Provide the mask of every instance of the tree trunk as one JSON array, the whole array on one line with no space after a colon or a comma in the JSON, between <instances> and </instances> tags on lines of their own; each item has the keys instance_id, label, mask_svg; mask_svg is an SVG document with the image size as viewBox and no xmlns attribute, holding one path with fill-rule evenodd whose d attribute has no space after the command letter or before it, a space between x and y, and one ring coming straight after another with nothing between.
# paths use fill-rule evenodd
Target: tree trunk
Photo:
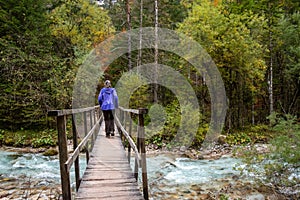
<instances>
[{"instance_id":1,"label":"tree trunk","mask_svg":"<svg viewBox=\"0 0 300 200\"><path fill-rule=\"evenodd\" d=\"M157 82L158 70L158 0L155 0L155 56L154 60L155 58L154 64L155 62L154 82L154 102L158 102L158 86Z\"/></svg>"},{"instance_id":2,"label":"tree trunk","mask_svg":"<svg viewBox=\"0 0 300 200\"><path fill-rule=\"evenodd\" d=\"M252 96L251 111L251 117L252 125L255 125L255 100L254 93L252 90L252 95L250 96ZM252 86L254 83L253 82L253 78L252 81Z\"/></svg>"},{"instance_id":3,"label":"tree trunk","mask_svg":"<svg viewBox=\"0 0 300 200\"><path fill-rule=\"evenodd\" d=\"M270 5L269 3L269 13L270 11L269 18L269 44L270 58L270 62L269 79L268 81L269 85L269 93L270 113L271 115L274 110L274 106L273 93L273 54L272 56L273 52L272 36L271 23L272 25L271 19L272 21L272 15Z\"/></svg>"},{"instance_id":4,"label":"tree trunk","mask_svg":"<svg viewBox=\"0 0 300 200\"><path fill-rule=\"evenodd\" d=\"M131 53L131 34L128 34L128 51L127 55L128 59L128 70L131 70L132 68ZM130 0L127 0L126 4L127 12L127 23L128 31L131 31L131 13L130 4Z\"/></svg>"},{"instance_id":5,"label":"tree trunk","mask_svg":"<svg viewBox=\"0 0 300 200\"><path fill-rule=\"evenodd\" d=\"M140 21L139 36L139 48L138 52L137 67L137 73L139 73L139 66L143 65L142 64L142 38L143 40L142 36L143 20L143 0L140 0Z\"/></svg>"},{"instance_id":6,"label":"tree trunk","mask_svg":"<svg viewBox=\"0 0 300 200\"><path fill-rule=\"evenodd\" d=\"M272 48L272 32L270 30L270 42L269 46L270 44L269 50L270 48L270 63L269 80L269 93L270 109L270 114L274 111L274 107L273 94L273 65Z\"/></svg>"}]
</instances>

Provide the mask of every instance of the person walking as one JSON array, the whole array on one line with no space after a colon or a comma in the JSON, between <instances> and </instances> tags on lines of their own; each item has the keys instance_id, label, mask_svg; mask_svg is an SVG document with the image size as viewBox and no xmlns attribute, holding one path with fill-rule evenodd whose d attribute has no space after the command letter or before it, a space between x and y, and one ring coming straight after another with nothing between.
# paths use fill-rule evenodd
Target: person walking
<instances>
[{"instance_id":1,"label":"person walking","mask_svg":"<svg viewBox=\"0 0 300 200\"><path fill-rule=\"evenodd\" d=\"M115 132L114 125L114 119L115 109L119 108L118 107L118 98L117 93L115 89L111 87L111 82L108 80L106 80L104 84L104 88L102 88L99 94L98 98L98 102L102 111L104 116L105 128L106 137L114 136L114 130Z\"/></svg>"}]
</instances>

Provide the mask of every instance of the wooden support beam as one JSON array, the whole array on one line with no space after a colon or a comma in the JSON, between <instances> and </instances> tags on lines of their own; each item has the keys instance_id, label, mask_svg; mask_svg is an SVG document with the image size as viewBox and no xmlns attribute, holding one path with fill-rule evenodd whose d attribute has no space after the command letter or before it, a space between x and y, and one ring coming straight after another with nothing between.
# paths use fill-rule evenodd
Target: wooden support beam
<instances>
[{"instance_id":1,"label":"wooden support beam","mask_svg":"<svg viewBox=\"0 0 300 200\"><path fill-rule=\"evenodd\" d=\"M80 184L80 172L79 157L77 157L74 162L75 172L76 189L76 191L78 191ZM78 144L77 132L75 120L76 120L75 118L75 114L73 114L72 117L72 124L73 140L73 149L75 150L77 148Z\"/></svg>"},{"instance_id":2,"label":"wooden support beam","mask_svg":"<svg viewBox=\"0 0 300 200\"><path fill-rule=\"evenodd\" d=\"M139 134L138 134L140 139L139 140L140 144L141 156L142 174L143 191L144 199L147 200L149 199L148 190L148 186L147 169L146 155L145 144L145 137L144 120L144 114L139 114ZM145 113L148 111L145 109L143 109L139 112L141 113Z\"/></svg>"},{"instance_id":3,"label":"wooden support beam","mask_svg":"<svg viewBox=\"0 0 300 200\"><path fill-rule=\"evenodd\" d=\"M66 116L57 116L57 125L58 137L59 153L60 165L61 177L62 195L64 200L71 200L71 192L70 183L69 170L65 167L65 163L68 159L67 141L66 130Z\"/></svg>"}]
</instances>

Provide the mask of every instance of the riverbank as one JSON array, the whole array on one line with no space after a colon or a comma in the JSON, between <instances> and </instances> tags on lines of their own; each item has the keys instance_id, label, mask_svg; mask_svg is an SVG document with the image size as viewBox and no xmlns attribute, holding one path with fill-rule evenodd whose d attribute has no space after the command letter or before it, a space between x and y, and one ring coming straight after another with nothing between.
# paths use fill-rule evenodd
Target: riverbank
<instances>
[{"instance_id":1,"label":"riverbank","mask_svg":"<svg viewBox=\"0 0 300 200\"><path fill-rule=\"evenodd\" d=\"M25 176L16 178L10 177L6 177L2 175L0 175L0 199L5 200L17 199L38 200L56 200L60 199L61 189L61 185L56 182L52 180L38 180L33 177L27 177Z\"/></svg>"},{"instance_id":2,"label":"riverbank","mask_svg":"<svg viewBox=\"0 0 300 200\"><path fill-rule=\"evenodd\" d=\"M43 156L42 153L46 151L46 149L19 148L7 147L1 147L0 150L1 155L0 160L0 199L6 200L10 199L47 200L56 200L60 199L61 189L59 181L59 171L58 158L57 156L51 157L47 156ZM54 169L53 166L58 166Z\"/></svg>"}]
</instances>

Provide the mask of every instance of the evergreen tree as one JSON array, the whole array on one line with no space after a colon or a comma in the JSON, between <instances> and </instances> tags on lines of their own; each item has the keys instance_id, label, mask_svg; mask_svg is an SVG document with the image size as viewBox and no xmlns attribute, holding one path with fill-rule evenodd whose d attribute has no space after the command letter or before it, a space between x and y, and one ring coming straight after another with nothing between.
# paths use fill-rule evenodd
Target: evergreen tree
<instances>
[{"instance_id":1,"label":"evergreen tree","mask_svg":"<svg viewBox=\"0 0 300 200\"><path fill-rule=\"evenodd\" d=\"M46 118L47 110L70 108L72 99L72 89L77 70L84 60L85 57L93 47L102 41L114 31L112 27L107 13L100 8L84 0L73 1L39 0L23 0L17 1L7 0L0 0L0 19L1 23L0 28L1 37L0 42L0 52L1 56L0 65L0 89L1 93L0 100L0 128L5 128L18 129L21 127L34 127L42 125L46 122Z\"/></svg>"},{"instance_id":2,"label":"evergreen tree","mask_svg":"<svg viewBox=\"0 0 300 200\"><path fill-rule=\"evenodd\" d=\"M49 98L46 85L49 78L49 71L56 61L56 58L51 56L53 54L52 45L52 39L50 35L49 26L46 16L47 6L46 2L42 0L22 0L18 1L8 0L0 0L0 31L1 35L0 44L0 52L1 56L0 65L1 76L0 81L0 89L1 93L0 100L0 128L16 128L30 126L34 124L38 124L45 120L44 116L47 109Z\"/></svg>"}]
</instances>

